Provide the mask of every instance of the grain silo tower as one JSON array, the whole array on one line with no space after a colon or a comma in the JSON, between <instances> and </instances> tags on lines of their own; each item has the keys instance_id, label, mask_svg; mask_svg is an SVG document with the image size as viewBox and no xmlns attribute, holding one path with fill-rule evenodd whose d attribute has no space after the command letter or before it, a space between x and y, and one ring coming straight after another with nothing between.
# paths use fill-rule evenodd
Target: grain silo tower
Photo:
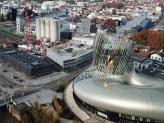
<instances>
[{"instance_id":1,"label":"grain silo tower","mask_svg":"<svg viewBox=\"0 0 164 123\"><path fill-rule=\"evenodd\" d=\"M38 41L41 37L41 19L39 18L40 19L36 19L36 37Z\"/></svg>"},{"instance_id":2,"label":"grain silo tower","mask_svg":"<svg viewBox=\"0 0 164 123\"><path fill-rule=\"evenodd\" d=\"M45 33L45 19L43 17L41 20L41 37L45 37L46 36Z\"/></svg>"},{"instance_id":3,"label":"grain silo tower","mask_svg":"<svg viewBox=\"0 0 164 123\"><path fill-rule=\"evenodd\" d=\"M50 39L51 35L50 31L51 32L50 28L51 30L50 23L50 19L49 18L45 18L45 37Z\"/></svg>"},{"instance_id":4,"label":"grain silo tower","mask_svg":"<svg viewBox=\"0 0 164 123\"><path fill-rule=\"evenodd\" d=\"M51 19L50 24L51 32L51 36L50 41L53 42L60 41L60 21L56 19Z\"/></svg>"},{"instance_id":5,"label":"grain silo tower","mask_svg":"<svg viewBox=\"0 0 164 123\"><path fill-rule=\"evenodd\" d=\"M39 39L44 38L50 39L51 43L52 42L60 41L60 21L58 19L48 18L40 18L36 20L36 34L37 40L41 40Z\"/></svg>"}]
</instances>

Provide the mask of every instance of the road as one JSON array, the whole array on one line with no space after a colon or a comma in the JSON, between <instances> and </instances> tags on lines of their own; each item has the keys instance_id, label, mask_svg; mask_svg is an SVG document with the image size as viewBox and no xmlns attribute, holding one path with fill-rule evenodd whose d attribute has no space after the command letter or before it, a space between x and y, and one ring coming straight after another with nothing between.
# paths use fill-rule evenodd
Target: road
<instances>
[{"instance_id":1,"label":"road","mask_svg":"<svg viewBox=\"0 0 164 123\"><path fill-rule=\"evenodd\" d=\"M7 79L0 75L0 89L3 94L3 97L2 98L10 98L10 94L13 93L14 93L16 86L16 85L11 82ZM3 99L0 98L1 100L0 99L0 103L3 103L1 101L4 101Z\"/></svg>"},{"instance_id":2,"label":"road","mask_svg":"<svg viewBox=\"0 0 164 123\"><path fill-rule=\"evenodd\" d=\"M71 80L77 76L84 70L86 69L86 68L84 69L80 69L61 79L51 82L50 83L37 86L32 86L26 87L15 84L11 81L7 79L0 75L0 90L5 94L4 97L3 96L1 100L0 98L0 106L4 105L10 102L11 102L11 95L13 100L14 100L26 95L33 93L38 90L44 88L46 88L51 89L56 91L60 86L61 85L67 85L70 81Z\"/></svg>"},{"instance_id":3,"label":"road","mask_svg":"<svg viewBox=\"0 0 164 123\"><path fill-rule=\"evenodd\" d=\"M12 100L18 100L16 99L23 97L21 96L26 96L39 91L40 89L41 88L37 88L29 90L19 91L15 92L13 95L8 94L4 97L6 98L0 99L0 107L7 104L11 102L11 97L12 95Z\"/></svg>"},{"instance_id":4,"label":"road","mask_svg":"<svg viewBox=\"0 0 164 123\"><path fill-rule=\"evenodd\" d=\"M8 88L12 88L11 89L16 86L16 84L3 77L4 76L0 75L0 85Z\"/></svg>"}]
</instances>

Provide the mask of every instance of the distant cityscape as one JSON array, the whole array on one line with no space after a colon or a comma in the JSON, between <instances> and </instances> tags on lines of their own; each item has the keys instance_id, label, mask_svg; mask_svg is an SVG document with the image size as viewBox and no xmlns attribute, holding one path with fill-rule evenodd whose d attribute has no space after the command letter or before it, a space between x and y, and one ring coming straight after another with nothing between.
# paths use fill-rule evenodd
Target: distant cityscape
<instances>
[{"instance_id":1,"label":"distant cityscape","mask_svg":"<svg viewBox=\"0 0 164 123\"><path fill-rule=\"evenodd\" d=\"M1 0L0 3L0 118L0 123L95 123L164 123L164 90L164 0L48 0Z\"/></svg>"}]
</instances>

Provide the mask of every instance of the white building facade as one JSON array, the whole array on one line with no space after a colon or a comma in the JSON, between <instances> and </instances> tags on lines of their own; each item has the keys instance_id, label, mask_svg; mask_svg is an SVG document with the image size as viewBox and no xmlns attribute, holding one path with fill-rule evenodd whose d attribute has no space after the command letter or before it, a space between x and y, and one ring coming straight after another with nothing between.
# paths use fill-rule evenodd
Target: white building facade
<instances>
[{"instance_id":1,"label":"white building facade","mask_svg":"<svg viewBox=\"0 0 164 123\"><path fill-rule=\"evenodd\" d=\"M16 16L16 33L24 33L25 27L25 23L24 18L22 18L18 16L17 18ZM31 30L31 26L30 29ZM31 31L29 32L31 33Z\"/></svg>"},{"instance_id":2,"label":"white building facade","mask_svg":"<svg viewBox=\"0 0 164 123\"><path fill-rule=\"evenodd\" d=\"M36 36L37 40L40 40L41 38L45 38L49 40L50 40L50 41L55 43L56 41L60 41L60 21L58 19L48 18L40 18L36 20Z\"/></svg>"},{"instance_id":3,"label":"white building facade","mask_svg":"<svg viewBox=\"0 0 164 123\"><path fill-rule=\"evenodd\" d=\"M156 60L160 62L164 61L164 58L158 54L152 54L150 58L154 60Z\"/></svg>"}]
</instances>

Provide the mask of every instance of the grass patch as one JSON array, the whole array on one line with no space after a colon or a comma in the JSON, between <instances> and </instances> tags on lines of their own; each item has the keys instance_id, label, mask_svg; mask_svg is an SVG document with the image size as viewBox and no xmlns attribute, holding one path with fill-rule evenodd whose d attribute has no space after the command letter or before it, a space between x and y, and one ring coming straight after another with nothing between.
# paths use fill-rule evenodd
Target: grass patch
<instances>
[{"instance_id":1,"label":"grass patch","mask_svg":"<svg viewBox=\"0 0 164 123\"><path fill-rule=\"evenodd\" d=\"M7 30L1 29L0 28L0 32L6 33L7 34L19 40L23 40L24 39L24 35L22 35L16 34ZM30 35L31 41L35 41L36 38L35 35Z\"/></svg>"},{"instance_id":2,"label":"grass patch","mask_svg":"<svg viewBox=\"0 0 164 123\"><path fill-rule=\"evenodd\" d=\"M6 30L0 29L0 31L5 33L18 39L23 39L24 37L24 35L19 35Z\"/></svg>"}]
</instances>

